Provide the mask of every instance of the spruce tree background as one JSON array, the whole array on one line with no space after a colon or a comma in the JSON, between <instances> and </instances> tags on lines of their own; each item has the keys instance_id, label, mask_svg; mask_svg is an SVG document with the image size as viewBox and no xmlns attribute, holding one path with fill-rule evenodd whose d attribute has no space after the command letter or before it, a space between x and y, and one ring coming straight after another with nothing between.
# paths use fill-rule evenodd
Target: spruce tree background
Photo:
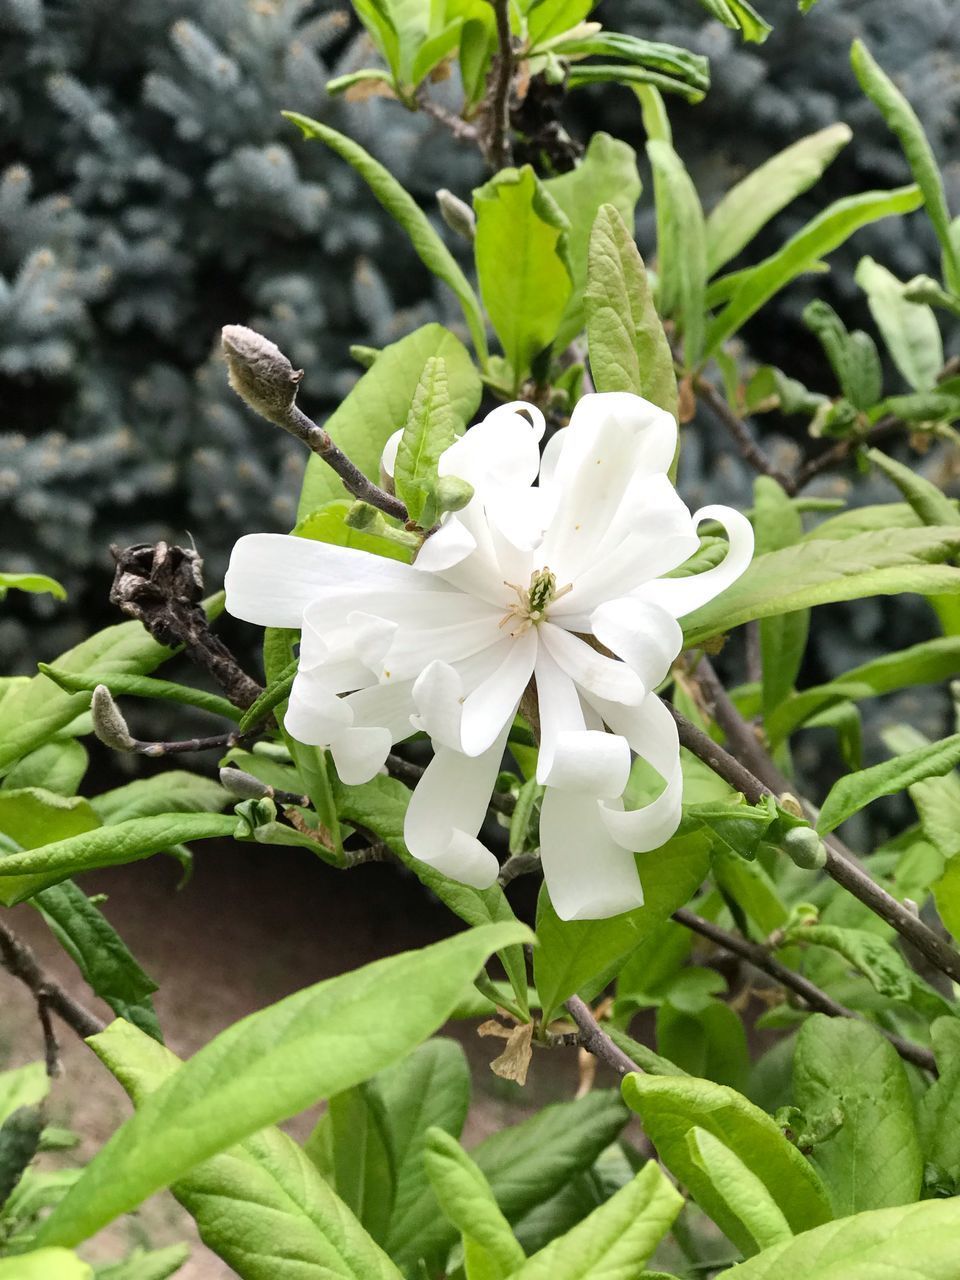
<instances>
[{"instance_id":1,"label":"spruce tree background","mask_svg":"<svg viewBox=\"0 0 960 1280\"><path fill-rule=\"evenodd\" d=\"M383 345L433 315L457 322L405 242L347 166L317 145L304 146L278 113L287 106L331 122L378 154L431 211L438 186L464 191L481 176L477 158L427 119L379 98L349 105L325 96L325 81L370 60L347 12L323 0L0 0L0 499L5 569L45 569L64 580L72 596L66 608L43 597L8 603L0 629L3 670L26 669L77 639L106 613L110 543L193 534L215 584L234 537L251 528L290 528L303 457L294 445L249 418L229 391L212 347L223 322L247 322L275 339L307 373L303 403L317 416L329 411L361 370L349 358L350 343ZM691 0L604 0L599 13L607 25L687 45L711 56L714 88L697 108L671 103L677 144L708 200L778 148L838 118L854 126L856 138L814 193L798 202L766 233L772 245L836 195L906 180L903 159L874 109L861 97L845 57L852 37L861 34L914 101L941 159L957 154L960 96L960 39L950 0L911 0L906 22L903 0L824 0L804 19L793 0L765 0L775 31L765 46L744 46ZM855 259L869 251L904 278L930 268L936 257L932 236L889 220L860 234L816 288L851 309ZM566 111L572 133L604 128L642 147L634 96L609 89L575 94ZM796 347L815 350L796 319L807 295L799 288L756 328L759 354L796 368ZM642 249L653 249L652 216L645 202L637 225ZM960 169L944 165L953 204L960 204Z\"/></svg>"}]
</instances>

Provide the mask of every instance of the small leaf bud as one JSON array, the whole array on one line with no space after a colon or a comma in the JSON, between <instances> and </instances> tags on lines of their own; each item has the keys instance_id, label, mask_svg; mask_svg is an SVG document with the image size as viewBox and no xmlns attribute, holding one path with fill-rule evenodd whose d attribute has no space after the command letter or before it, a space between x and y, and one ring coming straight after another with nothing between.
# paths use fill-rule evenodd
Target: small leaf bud
<instances>
[{"instance_id":1,"label":"small leaf bud","mask_svg":"<svg viewBox=\"0 0 960 1280\"><path fill-rule=\"evenodd\" d=\"M272 789L255 776L232 766L221 767L219 774L221 785L234 796L246 800L257 800L270 796Z\"/></svg>"},{"instance_id":2,"label":"small leaf bud","mask_svg":"<svg viewBox=\"0 0 960 1280\"><path fill-rule=\"evenodd\" d=\"M436 195L441 214L445 222L450 229L465 239L472 242L476 234L476 218L473 209L447 189L439 189Z\"/></svg>"},{"instance_id":3,"label":"small leaf bud","mask_svg":"<svg viewBox=\"0 0 960 1280\"><path fill-rule=\"evenodd\" d=\"M804 869L815 870L825 866L827 853L826 847L815 830L809 827L795 827L788 832L784 838L784 850L795 864Z\"/></svg>"}]
</instances>

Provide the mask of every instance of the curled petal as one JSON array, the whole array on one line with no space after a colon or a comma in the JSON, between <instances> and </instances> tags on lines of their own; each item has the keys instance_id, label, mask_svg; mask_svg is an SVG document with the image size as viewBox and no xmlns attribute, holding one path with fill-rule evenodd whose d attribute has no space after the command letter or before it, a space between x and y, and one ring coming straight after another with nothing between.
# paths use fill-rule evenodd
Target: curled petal
<instances>
[{"instance_id":1,"label":"curled petal","mask_svg":"<svg viewBox=\"0 0 960 1280\"><path fill-rule=\"evenodd\" d=\"M460 749L460 731L463 705L463 683L459 672L450 664L435 659L424 669L413 685L413 699L417 713L412 717L414 727L427 733L433 741L435 747L439 745L455 750Z\"/></svg>"},{"instance_id":2,"label":"curled petal","mask_svg":"<svg viewBox=\"0 0 960 1280\"><path fill-rule=\"evenodd\" d=\"M288 733L298 741L308 745L328 746L332 739L353 723L353 712L347 703L330 690L325 681L313 672L298 672L293 685L284 718L284 725Z\"/></svg>"},{"instance_id":3,"label":"curled petal","mask_svg":"<svg viewBox=\"0 0 960 1280\"><path fill-rule=\"evenodd\" d=\"M337 774L345 785L359 785L371 780L384 765L392 743L391 733L388 729L379 727L351 727L333 739L330 748Z\"/></svg>"},{"instance_id":4,"label":"curled petal","mask_svg":"<svg viewBox=\"0 0 960 1280\"><path fill-rule=\"evenodd\" d=\"M598 606L590 617L590 630L600 643L613 652L635 671L646 689L652 691L663 681L682 647L682 631L676 619L662 607L647 601L627 597L608 601Z\"/></svg>"},{"instance_id":5,"label":"curled petal","mask_svg":"<svg viewBox=\"0 0 960 1280\"><path fill-rule=\"evenodd\" d=\"M240 538L233 549L225 579L226 607L229 613L245 621L267 626L299 628L306 607L325 591L347 588L353 590L366 588L374 592L423 590L423 579L411 566L354 549L282 534L251 534Z\"/></svg>"},{"instance_id":6,"label":"curled petal","mask_svg":"<svg viewBox=\"0 0 960 1280\"><path fill-rule=\"evenodd\" d=\"M501 734L504 727L512 724L520 700L533 672L537 649L536 632L531 629L510 642L503 660L496 670L477 686L464 700L461 727L462 750L469 756L477 756L488 749Z\"/></svg>"},{"instance_id":7,"label":"curled petal","mask_svg":"<svg viewBox=\"0 0 960 1280\"><path fill-rule=\"evenodd\" d=\"M536 662L536 679L541 731L541 741L537 769L537 780L542 784L596 797L615 797L621 795L629 776L630 764L629 746L622 737L605 733L598 716L588 727L581 701L572 680L542 648Z\"/></svg>"},{"instance_id":8,"label":"curled petal","mask_svg":"<svg viewBox=\"0 0 960 1280\"><path fill-rule=\"evenodd\" d=\"M589 797L548 787L543 798L540 822L541 856L547 888L556 913L563 920L605 919L643 905L643 893L634 857L616 843L603 823L601 803Z\"/></svg>"},{"instance_id":9,"label":"curled petal","mask_svg":"<svg viewBox=\"0 0 960 1280\"><path fill-rule=\"evenodd\" d=\"M721 563L700 573L684 577L664 579L646 584L633 593L639 598L659 605L677 618L684 617L721 593L740 577L750 563L754 550L754 534L751 524L741 513L724 506L715 505L703 507L694 514L693 519L696 524L709 520L717 521L725 528L729 543L727 554Z\"/></svg>"},{"instance_id":10,"label":"curled petal","mask_svg":"<svg viewBox=\"0 0 960 1280\"><path fill-rule=\"evenodd\" d=\"M490 887L496 879L499 869L496 857L476 838L484 819L502 758L509 729L509 724L490 749L482 755L472 758L443 746L439 747L413 793L405 818L404 839L412 855L454 879L479 889Z\"/></svg>"},{"instance_id":11,"label":"curled petal","mask_svg":"<svg viewBox=\"0 0 960 1280\"><path fill-rule=\"evenodd\" d=\"M559 667L581 688L591 696L631 706L637 706L642 702L647 692L637 674L626 664L604 656L573 634L549 623L544 623L538 628L545 647Z\"/></svg>"},{"instance_id":12,"label":"curled petal","mask_svg":"<svg viewBox=\"0 0 960 1280\"><path fill-rule=\"evenodd\" d=\"M404 429L400 428L387 439L381 454L381 472L392 480L395 474L397 456Z\"/></svg>"}]
</instances>

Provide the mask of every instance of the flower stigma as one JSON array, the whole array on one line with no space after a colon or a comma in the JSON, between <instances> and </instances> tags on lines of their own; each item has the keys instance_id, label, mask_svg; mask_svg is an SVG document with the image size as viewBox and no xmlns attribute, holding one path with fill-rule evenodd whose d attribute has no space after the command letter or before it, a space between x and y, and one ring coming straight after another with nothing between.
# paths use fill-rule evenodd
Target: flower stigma
<instances>
[{"instance_id":1,"label":"flower stigma","mask_svg":"<svg viewBox=\"0 0 960 1280\"><path fill-rule=\"evenodd\" d=\"M555 574L547 567L532 572L529 587L525 588L515 583L503 582L518 595L518 601L510 604L499 625L503 627L513 618L519 619L519 625L509 633L512 638L522 635L531 627L545 620L548 606L554 601L560 599L573 589L570 582L561 588L557 588Z\"/></svg>"}]
</instances>

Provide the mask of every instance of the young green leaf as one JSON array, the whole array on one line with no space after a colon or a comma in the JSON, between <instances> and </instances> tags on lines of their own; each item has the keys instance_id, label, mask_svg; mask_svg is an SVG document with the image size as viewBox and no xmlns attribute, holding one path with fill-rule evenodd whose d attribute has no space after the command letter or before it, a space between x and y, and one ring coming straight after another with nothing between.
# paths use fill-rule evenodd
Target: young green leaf
<instances>
[{"instance_id":1,"label":"young green leaf","mask_svg":"<svg viewBox=\"0 0 960 1280\"><path fill-rule=\"evenodd\" d=\"M612 204L627 228L633 225L635 207L641 191L635 152L625 143L601 131L592 136L582 161L571 171L545 180L543 186L565 215L569 223L568 250L573 285L556 338L557 349L564 349L583 330L587 315L584 292L588 281L588 257L592 229L603 206Z\"/></svg>"},{"instance_id":2,"label":"young green leaf","mask_svg":"<svg viewBox=\"0 0 960 1280\"><path fill-rule=\"evenodd\" d=\"M832 542L812 538L775 552L756 556L741 578L715 601L702 607L683 619L685 642L689 648L745 622L820 604L884 594L960 592L960 570L934 562L955 554L960 546L955 528L939 526L924 529L882 528Z\"/></svg>"},{"instance_id":3,"label":"young green leaf","mask_svg":"<svg viewBox=\"0 0 960 1280\"><path fill-rule=\"evenodd\" d=\"M748 42L763 43L773 29L746 0L699 0L704 8L715 18L731 29L740 31L744 40Z\"/></svg>"},{"instance_id":4,"label":"young green leaf","mask_svg":"<svg viewBox=\"0 0 960 1280\"><path fill-rule=\"evenodd\" d=\"M50 1081L42 1062L37 1062L0 1073L0 1125L15 1111L21 1108L35 1106L47 1097Z\"/></svg>"},{"instance_id":5,"label":"young green leaf","mask_svg":"<svg viewBox=\"0 0 960 1280\"><path fill-rule=\"evenodd\" d=\"M270 682L268 686L243 713L240 722L240 730L243 732L263 720L281 703L288 699L299 665L299 658L292 661L275 680Z\"/></svg>"},{"instance_id":6,"label":"young green leaf","mask_svg":"<svg viewBox=\"0 0 960 1280\"><path fill-rule=\"evenodd\" d=\"M710 277L744 249L764 226L794 199L812 186L853 136L847 124L837 123L801 139L777 154L731 188L710 212L705 225L707 244L707 273Z\"/></svg>"},{"instance_id":7,"label":"young green leaf","mask_svg":"<svg viewBox=\"0 0 960 1280\"><path fill-rule=\"evenodd\" d=\"M0 789L16 790L38 786L66 797L76 796L89 763L88 753L82 743L72 737L48 742L20 759L0 782Z\"/></svg>"},{"instance_id":8,"label":"young green leaf","mask_svg":"<svg viewBox=\"0 0 960 1280\"><path fill-rule=\"evenodd\" d=\"M841 778L830 790L821 809L816 829L823 835L829 832L878 798L897 793L917 782L948 773L960 763L960 733L937 742L923 746L867 769Z\"/></svg>"},{"instance_id":9,"label":"young green leaf","mask_svg":"<svg viewBox=\"0 0 960 1280\"><path fill-rule=\"evenodd\" d=\"M810 610L798 610L765 618L760 623L760 641L762 665L762 705L765 721L792 692L804 655L809 630ZM754 484L754 521L758 553L767 554L798 543L804 534L801 517L781 486L772 478L760 475Z\"/></svg>"},{"instance_id":10,"label":"young green leaf","mask_svg":"<svg viewBox=\"0 0 960 1280\"><path fill-rule=\"evenodd\" d=\"M915 471L876 449L869 449L867 456L900 490L924 525L960 525L960 516L955 503L944 494L937 486Z\"/></svg>"},{"instance_id":11,"label":"young green leaf","mask_svg":"<svg viewBox=\"0 0 960 1280\"><path fill-rule=\"evenodd\" d=\"M284 112L285 117L300 128L306 139L318 139L348 162L367 183L378 201L406 232L417 254L428 269L451 288L460 303L478 358L483 366L487 360L487 347L484 321L476 295L459 266L426 216L415 201L386 168L354 141L326 125L295 112Z\"/></svg>"},{"instance_id":12,"label":"young green leaf","mask_svg":"<svg viewBox=\"0 0 960 1280\"><path fill-rule=\"evenodd\" d=\"M960 293L960 255L951 235L951 221L941 173L920 121L909 102L872 56L861 40L853 41L851 56L853 68L862 89L881 111L888 126L897 136L915 180L922 193L929 217L941 244L945 282L953 293Z\"/></svg>"},{"instance_id":13,"label":"young green leaf","mask_svg":"<svg viewBox=\"0 0 960 1280\"><path fill-rule=\"evenodd\" d=\"M763 1183L742 1159L708 1130L695 1126L688 1133L686 1138L690 1159L711 1183L714 1190L753 1239L755 1243L751 1253L792 1238L793 1234L784 1215Z\"/></svg>"},{"instance_id":14,"label":"young green leaf","mask_svg":"<svg viewBox=\"0 0 960 1280\"><path fill-rule=\"evenodd\" d=\"M932 1200L906 1206L866 1212L828 1224L764 1251L758 1256L720 1273L715 1280L779 1280L792 1275L807 1280L872 1280L881 1275L909 1276L911 1280L953 1280L960 1246L960 1211L955 1200Z\"/></svg>"},{"instance_id":15,"label":"young green leaf","mask_svg":"<svg viewBox=\"0 0 960 1280\"><path fill-rule=\"evenodd\" d=\"M809 270L822 258L841 245L860 227L889 216L911 212L923 202L918 186L910 186L890 191L869 192L837 200L799 231L779 250L756 266L738 274L737 286L729 302L710 324L706 338L706 355L711 355L769 300L799 275Z\"/></svg>"},{"instance_id":16,"label":"young green leaf","mask_svg":"<svg viewBox=\"0 0 960 1280\"><path fill-rule=\"evenodd\" d=\"M0 600L3 600L8 591L12 589L35 594L50 594L59 600L66 600L67 592L61 584L52 578L42 574L34 573L22 573L0 572Z\"/></svg>"},{"instance_id":17,"label":"young green leaf","mask_svg":"<svg viewBox=\"0 0 960 1280\"><path fill-rule=\"evenodd\" d=\"M912 388L918 391L934 391L943 365L943 346L938 324L932 309L928 305L908 301L904 296L904 286L888 269L867 256L861 259L855 274L856 283L865 291L870 310L897 368Z\"/></svg>"},{"instance_id":18,"label":"young green leaf","mask_svg":"<svg viewBox=\"0 0 960 1280\"><path fill-rule=\"evenodd\" d=\"M601 988L624 959L679 906L687 901L705 877L709 861L709 838L701 831L676 836L657 851L637 856L645 897L644 907L605 920L564 922L557 917L545 888L541 890L537 915L537 947L534 952L534 979L547 1023L568 997L574 993Z\"/></svg>"},{"instance_id":19,"label":"young green leaf","mask_svg":"<svg viewBox=\"0 0 960 1280\"><path fill-rule=\"evenodd\" d=\"M86 1168L79 1181L44 1224L37 1240L49 1244L81 1241L159 1189L177 1180L199 1163L268 1125L289 1117L318 1100L347 1089L403 1056L440 1026L493 950L531 937L519 923L474 929L419 951L400 954L305 989L231 1026L196 1054L119 1129Z\"/></svg>"},{"instance_id":20,"label":"young green leaf","mask_svg":"<svg viewBox=\"0 0 960 1280\"><path fill-rule=\"evenodd\" d=\"M809 1121L836 1113L841 1123L813 1149L812 1160L824 1179L837 1218L863 1211L910 1203L920 1196L922 1163L912 1096L904 1066L891 1044L869 1023L813 1013L804 1024L798 1037L793 1074L794 1101Z\"/></svg>"},{"instance_id":21,"label":"young green leaf","mask_svg":"<svg viewBox=\"0 0 960 1280\"><path fill-rule=\"evenodd\" d=\"M553 1241L516 1271L512 1280L640 1280L645 1263L668 1231L683 1205L683 1199L656 1164L651 1161L644 1166L634 1179L570 1231Z\"/></svg>"},{"instance_id":22,"label":"young green leaf","mask_svg":"<svg viewBox=\"0 0 960 1280\"><path fill-rule=\"evenodd\" d=\"M183 770L172 769L150 777L140 779L95 796L90 801L90 806L105 825L113 825L136 818L152 817L174 812L219 813L232 802L232 797L220 784L209 778Z\"/></svg>"},{"instance_id":23,"label":"young green leaf","mask_svg":"<svg viewBox=\"0 0 960 1280\"><path fill-rule=\"evenodd\" d=\"M627 391L642 395L676 417L678 410L678 393L672 353L655 307L643 262L631 233L614 205L606 204L599 210L590 235L585 303L590 367L598 391Z\"/></svg>"},{"instance_id":24,"label":"young green leaf","mask_svg":"<svg viewBox=\"0 0 960 1280\"><path fill-rule=\"evenodd\" d=\"M195 707L235 721L240 720L241 712L226 699L204 690L194 689L177 683L144 676L119 673L106 676L96 676L64 670L54 665L39 663L37 669L67 693L92 692L100 684L106 685L115 696L125 695L171 701Z\"/></svg>"},{"instance_id":25,"label":"young green leaf","mask_svg":"<svg viewBox=\"0 0 960 1280\"><path fill-rule=\"evenodd\" d=\"M659 1077L631 1074L624 1078L622 1089L627 1104L640 1114L645 1129L665 1165L690 1191L698 1203L739 1248L749 1251L754 1248L754 1239L691 1156L686 1137L696 1127L704 1129L729 1148L759 1178L783 1214L791 1230L798 1234L829 1220L832 1213L821 1180L796 1148L788 1142L773 1119L731 1088L691 1077Z\"/></svg>"},{"instance_id":26,"label":"young green leaf","mask_svg":"<svg viewBox=\"0 0 960 1280\"><path fill-rule=\"evenodd\" d=\"M456 440L459 428L451 405L445 363L442 357L431 357L426 363L420 377L398 447L394 476L397 494L406 503L411 520L420 521L428 491L438 478L438 464L440 456Z\"/></svg>"},{"instance_id":27,"label":"young green leaf","mask_svg":"<svg viewBox=\"0 0 960 1280\"><path fill-rule=\"evenodd\" d=\"M462 1235L467 1280L506 1280L525 1263L525 1255L495 1199L485 1176L454 1138L441 1129L433 1128L427 1131L424 1153L424 1164L434 1192L445 1215Z\"/></svg>"},{"instance_id":28,"label":"young green leaf","mask_svg":"<svg viewBox=\"0 0 960 1280\"><path fill-rule=\"evenodd\" d=\"M662 140L649 140L646 147L653 171L657 219L657 246L659 289L659 309L663 315L677 319L683 333L685 366L689 369L699 364L703 351L705 326L707 263L706 235L702 208L696 190L682 161L670 143Z\"/></svg>"},{"instance_id":29,"label":"young green leaf","mask_svg":"<svg viewBox=\"0 0 960 1280\"><path fill-rule=\"evenodd\" d=\"M319 1124L330 1127L331 1167L328 1180L362 1225L379 1244L385 1239L394 1204L395 1188L395 1158L390 1138L389 1119L372 1082L365 1082L332 1097ZM311 1155L311 1142L306 1148Z\"/></svg>"},{"instance_id":30,"label":"young green leaf","mask_svg":"<svg viewBox=\"0 0 960 1280\"><path fill-rule=\"evenodd\" d=\"M8 796L25 802L26 792L0 793L0 825L25 851L0 857L0 902L9 906L24 901L38 891L85 870L137 861L182 842L230 836L236 828L236 817L213 814L171 814L128 821L87 831L38 845L33 840L21 840L10 827L3 808Z\"/></svg>"},{"instance_id":31,"label":"young green leaf","mask_svg":"<svg viewBox=\"0 0 960 1280\"><path fill-rule=\"evenodd\" d=\"M10 1258L0 1259L0 1280L94 1280L94 1273L89 1264L80 1260L73 1252L58 1248L44 1248Z\"/></svg>"},{"instance_id":32,"label":"young green leaf","mask_svg":"<svg viewBox=\"0 0 960 1280\"><path fill-rule=\"evenodd\" d=\"M326 422L324 428L364 473L375 480L379 475L381 454L388 438L405 424L427 359L438 356L444 359L451 402L459 429L470 419L481 399L480 378L462 342L438 324L428 324L386 347ZM305 520L331 501L345 498L340 478L318 456L310 456L298 507L298 520Z\"/></svg>"},{"instance_id":33,"label":"young green leaf","mask_svg":"<svg viewBox=\"0 0 960 1280\"><path fill-rule=\"evenodd\" d=\"M571 266L567 248L569 221L529 165L521 169L503 169L474 193L474 208L477 218L475 257L481 296L512 373L516 390L529 375L534 358L555 340L572 290Z\"/></svg>"},{"instance_id":34,"label":"young green leaf","mask_svg":"<svg viewBox=\"0 0 960 1280\"><path fill-rule=\"evenodd\" d=\"M145 1251L139 1248L122 1261L97 1269L96 1280L166 1280L183 1266L190 1256L189 1245L174 1245L163 1249Z\"/></svg>"},{"instance_id":35,"label":"young green leaf","mask_svg":"<svg viewBox=\"0 0 960 1280\"><path fill-rule=\"evenodd\" d=\"M233 1268L241 1280L302 1280L305 1269L347 1280L400 1280L400 1274L290 1137L271 1126L201 1164L175 1183L172 1192L195 1219L204 1243ZM183 1069L174 1055L121 1020L116 1022L88 1042L138 1106L149 1105L149 1097Z\"/></svg>"}]
</instances>

